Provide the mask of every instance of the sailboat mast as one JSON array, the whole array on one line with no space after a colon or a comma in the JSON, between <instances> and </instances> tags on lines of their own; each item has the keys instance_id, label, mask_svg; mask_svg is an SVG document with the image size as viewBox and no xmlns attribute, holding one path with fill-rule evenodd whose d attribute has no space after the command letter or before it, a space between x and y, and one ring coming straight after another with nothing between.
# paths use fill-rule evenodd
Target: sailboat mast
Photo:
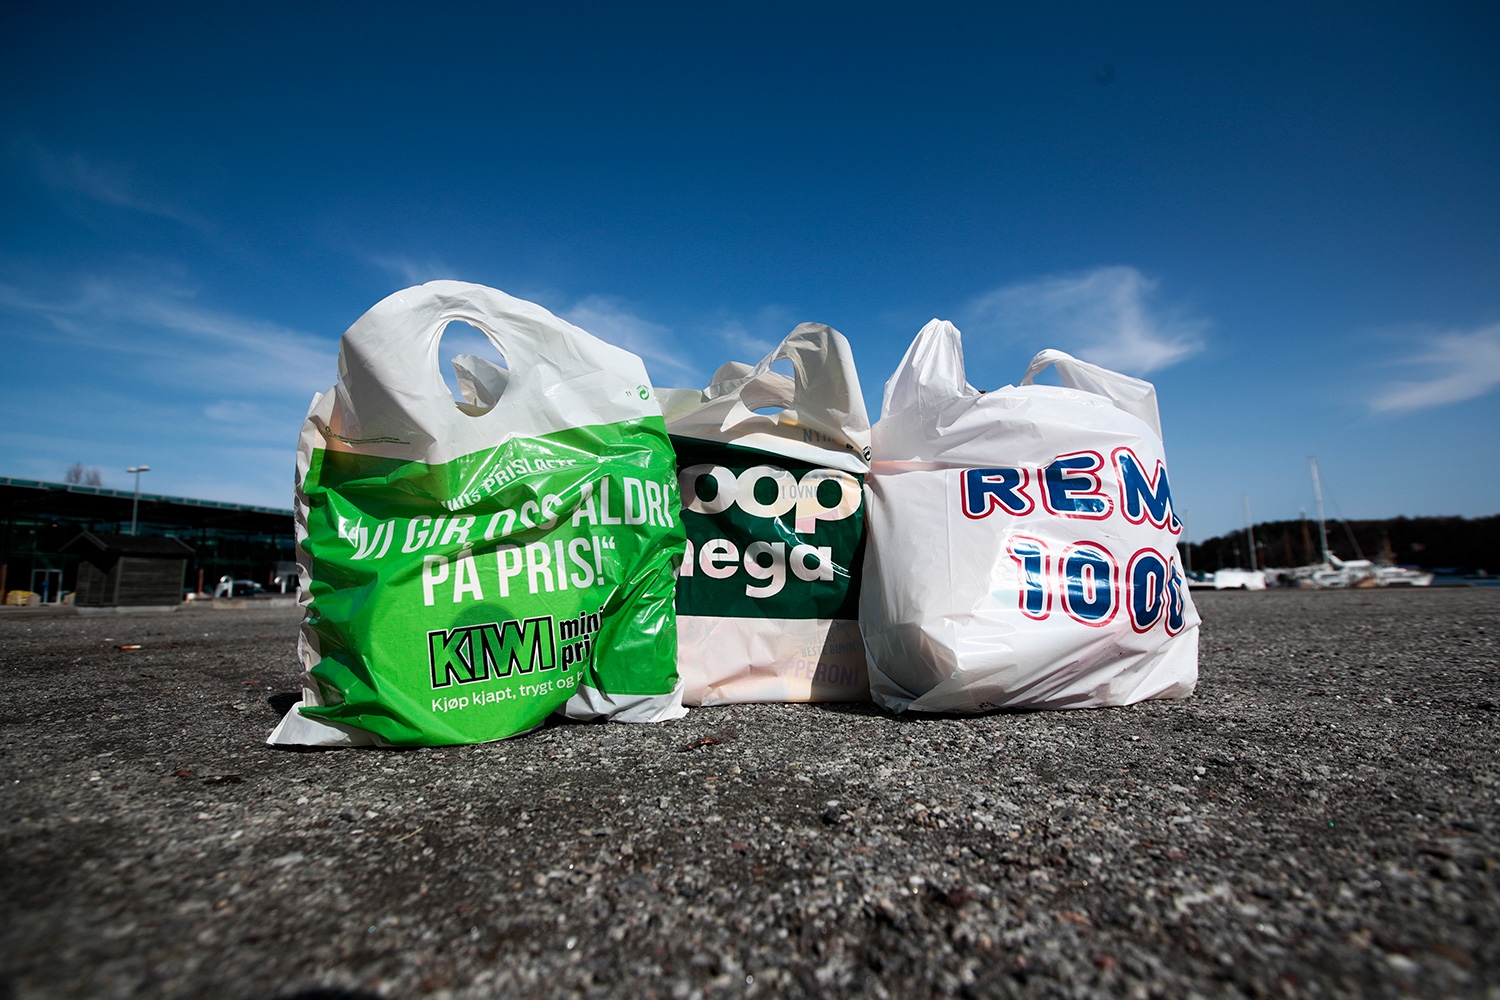
<instances>
[{"instance_id":1,"label":"sailboat mast","mask_svg":"<svg viewBox=\"0 0 1500 1000\"><path fill-rule=\"evenodd\" d=\"M1258 570L1250 507L1247 495L1242 495L1246 524L1246 533L1249 552L1250 571L1254 573Z\"/></svg>"},{"instance_id":2,"label":"sailboat mast","mask_svg":"<svg viewBox=\"0 0 1500 1000\"><path fill-rule=\"evenodd\" d=\"M1316 457L1310 457L1311 473L1317 511L1320 539L1322 563L1328 564L1329 556L1324 509L1320 482L1319 469Z\"/></svg>"}]
</instances>

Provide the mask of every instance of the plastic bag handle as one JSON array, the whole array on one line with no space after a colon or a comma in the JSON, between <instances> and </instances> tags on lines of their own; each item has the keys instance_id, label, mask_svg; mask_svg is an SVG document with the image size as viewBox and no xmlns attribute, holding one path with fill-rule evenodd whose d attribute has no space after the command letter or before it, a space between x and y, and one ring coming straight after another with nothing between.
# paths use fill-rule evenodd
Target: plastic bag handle
<instances>
[{"instance_id":1,"label":"plastic bag handle","mask_svg":"<svg viewBox=\"0 0 1500 1000\"><path fill-rule=\"evenodd\" d=\"M849 353L847 340L825 324L801 323L758 363L741 374L736 373L744 367L733 363L723 366L715 375L730 374L730 378L711 384L704 392L707 399L714 399L737 390L743 394L749 388L757 400L753 408L778 405L787 408L793 408L799 396L812 386L840 374ZM794 374L790 377L771 370L772 363L784 359L791 362Z\"/></svg>"},{"instance_id":2,"label":"plastic bag handle","mask_svg":"<svg viewBox=\"0 0 1500 1000\"><path fill-rule=\"evenodd\" d=\"M824 324L801 323L754 367L733 363L722 366L702 396L708 401L738 392L739 398L724 419L721 432L752 418L758 408L779 407L794 413L800 424L842 440L848 427L868 427L868 421L849 343L843 335ZM790 378L770 369L774 362L784 359L790 361L795 374Z\"/></svg>"},{"instance_id":3,"label":"plastic bag handle","mask_svg":"<svg viewBox=\"0 0 1500 1000\"><path fill-rule=\"evenodd\" d=\"M542 379L549 384L595 370L570 343L571 338L591 336L537 305L484 286L442 279L406 289L385 299L346 332L340 347L339 376L356 408L366 399L375 403L391 395L432 405L432 413L451 411L455 419L484 420L490 413L460 414L440 371L439 349L442 331L453 321L465 321L483 333L509 365L509 383L514 386Z\"/></svg>"},{"instance_id":4,"label":"plastic bag handle","mask_svg":"<svg viewBox=\"0 0 1500 1000\"><path fill-rule=\"evenodd\" d=\"M951 322L934 318L920 330L885 386L882 404L882 418L920 404L939 404L955 398L979 395L978 391L966 381L965 366L960 332Z\"/></svg>"},{"instance_id":5,"label":"plastic bag handle","mask_svg":"<svg viewBox=\"0 0 1500 1000\"><path fill-rule=\"evenodd\" d=\"M401 307L385 325L401 329L398 336L382 336L369 343L363 338L346 336L345 347L363 353L366 366L383 374L383 384L399 390L430 390L451 396L438 363L441 334L454 321L466 322L484 334L512 369L513 377L521 377L526 368L551 360L554 352L547 349L551 340L536 317L525 314L540 308L494 290L458 282L437 281L396 292ZM547 314L554 325L564 322Z\"/></svg>"},{"instance_id":6,"label":"plastic bag handle","mask_svg":"<svg viewBox=\"0 0 1500 1000\"><path fill-rule=\"evenodd\" d=\"M822 324L802 323L755 365L746 369L743 365L732 362L723 366L715 373L716 381L705 389L705 397L713 399L754 383L760 383L773 393L790 385L797 388L804 388L819 380L827 366L838 361L835 356L847 352L847 344L838 344L836 331ZM771 370L772 363L784 359L790 361L795 374L789 378ZM781 405L792 406L794 396ZM766 374L774 377L766 380Z\"/></svg>"},{"instance_id":7,"label":"plastic bag handle","mask_svg":"<svg viewBox=\"0 0 1500 1000\"><path fill-rule=\"evenodd\" d=\"M1060 350L1048 349L1036 353L1019 385L1032 385L1036 376L1050 366L1055 366L1061 380L1066 387L1103 396L1111 400L1116 407L1141 419L1161 438L1161 430L1155 388L1151 383L1080 360Z\"/></svg>"}]
</instances>

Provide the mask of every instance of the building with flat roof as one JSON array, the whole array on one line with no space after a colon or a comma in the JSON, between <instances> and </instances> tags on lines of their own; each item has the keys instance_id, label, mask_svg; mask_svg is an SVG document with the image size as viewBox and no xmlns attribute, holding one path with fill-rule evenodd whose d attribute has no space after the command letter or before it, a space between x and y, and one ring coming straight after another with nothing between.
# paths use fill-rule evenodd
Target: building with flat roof
<instances>
[{"instance_id":1,"label":"building with flat roof","mask_svg":"<svg viewBox=\"0 0 1500 1000\"><path fill-rule=\"evenodd\" d=\"M56 602L61 594L79 590L80 548L68 545L84 533L121 535L129 533L135 492L90 486L0 477L0 590L29 590L41 595L46 603ZM140 493L136 536L181 540L192 552L186 558L185 589L204 589L211 594L220 576L250 580L271 587L279 567L296 559L292 510Z\"/></svg>"}]
</instances>

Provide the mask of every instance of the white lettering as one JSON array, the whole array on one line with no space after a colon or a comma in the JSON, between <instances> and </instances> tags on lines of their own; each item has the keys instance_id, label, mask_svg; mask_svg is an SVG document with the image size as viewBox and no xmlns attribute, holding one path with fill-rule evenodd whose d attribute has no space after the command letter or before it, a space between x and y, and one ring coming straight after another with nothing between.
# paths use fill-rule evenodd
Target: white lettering
<instances>
[{"instance_id":1,"label":"white lettering","mask_svg":"<svg viewBox=\"0 0 1500 1000\"><path fill-rule=\"evenodd\" d=\"M416 552L426 544L428 535L427 526L432 525L432 518L421 516L413 519L409 522L405 540L402 551L406 553Z\"/></svg>"},{"instance_id":2,"label":"white lettering","mask_svg":"<svg viewBox=\"0 0 1500 1000\"><path fill-rule=\"evenodd\" d=\"M541 504L541 509L544 519L539 526L545 529L550 529L557 523L558 517L555 508L563 503L563 498L554 494L546 495Z\"/></svg>"},{"instance_id":3,"label":"white lettering","mask_svg":"<svg viewBox=\"0 0 1500 1000\"><path fill-rule=\"evenodd\" d=\"M735 574L739 560L739 553L737 547L727 539L717 538L705 542L700 550L699 565L704 574L716 579L727 579Z\"/></svg>"},{"instance_id":4,"label":"white lettering","mask_svg":"<svg viewBox=\"0 0 1500 1000\"><path fill-rule=\"evenodd\" d=\"M617 525L622 523L620 518L609 516L609 493L610 479L606 476L601 479L600 488L601 503L600 522L604 525Z\"/></svg>"},{"instance_id":5,"label":"white lettering","mask_svg":"<svg viewBox=\"0 0 1500 1000\"><path fill-rule=\"evenodd\" d=\"M796 502L796 518L794 528L798 533L812 533L816 527L816 520L842 520L858 510L862 502L862 490L856 478L845 472L829 469L814 469L805 474L799 483ZM818 496L821 483L830 481L837 483L840 489L840 500L831 507L823 506Z\"/></svg>"},{"instance_id":6,"label":"white lettering","mask_svg":"<svg viewBox=\"0 0 1500 1000\"><path fill-rule=\"evenodd\" d=\"M527 544L525 552L529 591L533 594L538 593L537 578L539 574L545 586L546 592L552 592L554 588L551 571L551 553L545 542L535 542Z\"/></svg>"},{"instance_id":7,"label":"white lettering","mask_svg":"<svg viewBox=\"0 0 1500 1000\"><path fill-rule=\"evenodd\" d=\"M771 581L763 586L746 585L745 592L747 596L758 598L772 597L783 589L786 579L785 542L772 542L756 541L746 547L744 558L744 568L749 575L756 579ZM769 566L760 564L759 557L768 554L772 557Z\"/></svg>"},{"instance_id":8,"label":"white lettering","mask_svg":"<svg viewBox=\"0 0 1500 1000\"><path fill-rule=\"evenodd\" d=\"M647 524L652 525L659 525L663 527L670 527L663 517L662 507L663 505L662 488L659 483L648 480L645 484L645 493L647 513Z\"/></svg>"},{"instance_id":9,"label":"white lettering","mask_svg":"<svg viewBox=\"0 0 1500 1000\"><path fill-rule=\"evenodd\" d=\"M472 550L466 548L460 550L457 555L457 563L454 572L454 582L453 603L460 603L465 594L471 594L475 600L483 600L484 596L479 580Z\"/></svg>"},{"instance_id":10,"label":"white lettering","mask_svg":"<svg viewBox=\"0 0 1500 1000\"><path fill-rule=\"evenodd\" d=\"M521 574L523 569L521 552L515 544L504 544L496 548L497 564L497 575L499 587L499 593L501 597L510 597L509 580Z\"/></svg>"},{"instance_id":11,"label":"white lettering","mask_svg":"<svg viewBox=\"0 0 1500 1000\"><path fill-rule=\"evenodd\" d=\"M716 514L728 509L735 502L739 483L732 472L723 466L711 465L695 465L682 470L678 477L683 509L702 514ZM697 489L698 478L708 476L714 480L717 490L714 499L705 501L700 498Z\"/></svg>"},{"instance_id":12,"label":"white lettering","mask_svg":"<svg viewBox=\"0 0 1500 1000\"><path fill-rule=\"evenodd\" d=\"M794 574L801 580L810 582L817 580L831 581L833 577L833 567L831 546L814 546L806 544L798 544L791 551L789 561ZM810 569L806 563L808 555L816 557L817 563Z\"/></svg>"},{"instance_id":13,"label":"white lettering","mask_svg":"<svg viewBox=\"0 0 1500 1000\"><path fill-rule=\"evenodd\" d=\"M571 577L574 586L581 588L592 586L595 578L594 568L590 566L586 558L590 540L586 537L576 537L568 545L569 558L582 572L574 572Z\"/></svg>"},{"instance_id":14,"label":"white lettering","mask_svg":"<svg viewBox=\"0 0 1500 1000\"><path fill-rule=\"evenodd\" d=\"M351 559L360 560L373 556L377 558L383 557L388 550L394 534L394 522L378 523L372 536L363 525L354 528L356 550Z\"/></svg>"},{"instance_id":15,"label":"white lettering","mask_svg":"<svg viewBox=\"0 0 1500 1000\"><path fill-rule=\"evenodd\" d=\"M422 573L424 597L424 605L433 607L434 601L433 591L435 586L447 580L449 575L449 561L446 557L439 555L428 555L423 557L423 568Z\"/></svg>"},{"instance_id":16,"label":"white lettering","mask_svg":"<svg viewBox=\"0 0 1500 1000\"><path fill-rule=\"evenodd\" d=\"M738 504L740 508L753 516L768 518L778 517L790 510L797 502L796 492L797 480L788 471L772 466L756 466L741 472L738 482ZM768 478L773 480L777 488L776 498L769 503L761 503L756 496L756 486L759 481Z\"/></svg>"},{"instance_id":17,"label":"white lettering","mask_svg":"<svg viewBox=\"0 0 1500 1000\"><path fill-rule=\"evenodd\" d=\"M446 547L454 543L457 538L459 546L467 546L469 542L469 532L477 518L473 516L458 516L451 519L443 535L441 544Z\"/></svg>"},{"instance_id":18,"label":"white lettering","mask_svg":"<svg viewBox=\"0 0 1500 1000\"><path fill-rule=\"evenodd\" d=\"M647 515L643 485L641 481L637 479L627 477L623 479L624 489L624 524L640 524L645 523Z\"/></svg>"},{"instance_id":19,"label":"white lettering","mask_svg":"<svg viewBox=\"0 0 1500 1000\"><path fill-rule=\"evenodd\" d=\"M817 521L843 519L857 511L862 503L862 490L857 479L848 473L830 469L810 469L799 482L789 471L773 466L765 465L748 468L736 478L726 467L704 464L681 469L678 478L682 509L703 514L717 514L735 505L753 516L768 518L779 517L796 507L795 531L802 533L815 531ZM762 502L755 497L755 486L767 477L775 482L778 494L770 502ZM838 502L826 507L819 498L819 488L825 481L838 483L840 493ZM704 501L698 494L697 485L703 477L712 478L717 486L712 501Z\"/></svg>"},{"instance_id":20,"label":"white lettering","mask_svg":"<svg viewBox=\"0 0 1500 1000\"><path fill-rule=\"evenodd\" d=\"M581 502L572 517L572 527L579 527L582 519L586 517L591 525L598 525L598 519L594 499L594 484L590 481L585 481L581 486Z\"/></svg>"}]
</instances>

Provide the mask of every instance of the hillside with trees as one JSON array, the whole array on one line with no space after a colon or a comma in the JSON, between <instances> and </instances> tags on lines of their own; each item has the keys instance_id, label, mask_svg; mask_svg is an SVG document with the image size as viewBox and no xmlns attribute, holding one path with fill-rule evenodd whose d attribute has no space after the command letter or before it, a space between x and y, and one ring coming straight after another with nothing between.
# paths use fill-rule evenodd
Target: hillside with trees
<instances>
[{"instance_id":1,"label":"hillside with trees","mask_svg":"<svg viewBox=\"0 0 1500 1000\"><path fill-rule=\"evenodd\" d=\"M1479 518L1447 517L1392 518L1383 520L1327 521L1329 551L1341 559L1365 558L1421 567L1428 570L1451 569L1465 574L1483 570L1492 575L1500 571L1500 514ZM1253 525L1258 567L1290 567L1314 563L1320 559L1317 521L1310 519L1267 522ZM1190 565L1194 571L1212 572L1221 568L1249 568L1246 532L1242 530L1191 544Z\"/></svg>"}]
</instances>

